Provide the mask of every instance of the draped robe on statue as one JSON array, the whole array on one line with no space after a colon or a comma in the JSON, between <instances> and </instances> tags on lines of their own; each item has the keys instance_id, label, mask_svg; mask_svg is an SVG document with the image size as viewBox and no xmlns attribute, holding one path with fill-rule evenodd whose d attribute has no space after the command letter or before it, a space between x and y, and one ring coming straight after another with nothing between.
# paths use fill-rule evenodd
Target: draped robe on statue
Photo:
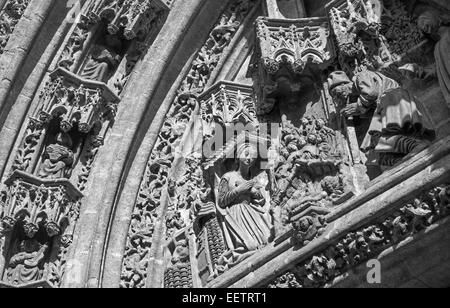
<instances>
[{"instance_id":1,"label":"draped robe on statue","mask_svg":"<svg viewBox=\"0 0 450 308\"><path fill-rule=\"evenodd\" d=\"M269 212L270 202L269 204L268 192L264 189L268 182L267 175L264 173L257 177L259 185L254 186L250 193L239 194L235 189L247 181L238 172L229 172L221 180L219 195L219 211L223 219L225 237L229 248L231 252L224 258L230 258L226 261L222 260L222 263L227 263L228 266L238 263L250 255L251 253L264 246L268 243L273 233L273 229L272 218Z\"/></svg>"},{"instance_id":2,"label":"draped robe on statue","mask_svg":"<svg viewBox=\"0 0 450 308\"><path fill-rule=\"evenodd\" d=\"M405 149L406 145L400 143L397 139L391 139L400 136L413 138L410 140L423 140L432 141L435 137L435 131L425 128L423 117L417 106L415 99L408 91L402 88L393 80L381 74L369 71L364 73L356 81L356 85L360 92L360 99L365 106L367 104L363 102L372 101L376 107L368 133L362 145L362 150L366 152L373 150L378 153L389 153L393 155L402 155L407 154Z\"/></svg>"},{"instance_id":3,"label":"draped robe on statue","mask_svg":"<svg viewBox=\"0 0 450 308\"><path fill-rule=\"evenodd\" d=\"M441 27L439 31L441 37L440 41L436 45L435 50L436 70L439 81L440 87L444 95L445 100L448 105L450 105L450 27Z\"/></svg>"}]
</instances>

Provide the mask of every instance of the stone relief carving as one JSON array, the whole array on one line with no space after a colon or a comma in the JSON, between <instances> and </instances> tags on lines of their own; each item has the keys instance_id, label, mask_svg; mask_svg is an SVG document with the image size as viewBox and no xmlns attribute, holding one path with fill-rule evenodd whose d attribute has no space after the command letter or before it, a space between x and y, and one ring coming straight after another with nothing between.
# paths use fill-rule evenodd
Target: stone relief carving
<instances>
[{"instance_id":1,"label":"stone relief carving","mask_svg":"<svg viewBox=\"0 0 450 308\"><path fill-rule=\"evenodd\" d=\"M164 284L164 288L192 288L192 275L189 252L189 243L185 238L177 242L172 256L171 262L171 266L165 271Z\"/></svg>"},{"instance_id":2,"label":"stone relief carving","mask_svg":"<svg viewBox=\"0 0 450 308\"><path fill-rule=\"evenodd\" d=\"M344 106L341 111L344 116L348 117L366 114L375 109L367 135L362 143L361 148L365 153L371 152L377 155L377 163L381 166L390 167L398 163L407 155L419 152L428 146L435 137L435 132L431 129L425 127L423 117L416 104L416 99L407 89L405 80L403 88L395 81L378 72L366 71L357 74L352 82L344 72L338 71L331 74L329 80L329 87L331 95L339 102L344 102ZM357 98L357 102L349 102L353 91Z\"/></svg>"},{"instance_id":3,"label":"stone relief carving","mask_svg":"<svg viewBox=\"0 0 450 308\"><path fill-rule=\"evenodd\" d=\"M84 67L80 73L80 77L91 80L98 81L106 83L119 64L122 59L118 51L121 49L122 45L121 41L119 40L117 36L107 35L105 38L105 45L98 44L94 46L92 51L87 62Z\"/></svg>"},{"instance_id":4,"label":"stone relief carving","mask_svg":"<svg viewBox=\"0 0 450 308\"><path fill-rule=\"evenodd\" d=\"M417 21L418 26L424 34L431 35L433 39L437 41L434 52L435 60L435 65L428 74L437 75L441 89L447 104L450 104L450 58L448 54L448 49L450 46L450 16L446 16L437 12L436 10L428 9L421 13L418 18Z\"/></svg>"},{"instance_id":5,"label":"stone relief carving","mask_svg":"<svg viewBox=\"0 0 450 308\"><path fill-rule=\"evenodd\" d=\"M330 27L327 18L308 18L292 20L275 20L261 17L256 21L257 46L250 72L258 75L256 79L257 86L255 88L258 93L258 99L257 110L259 115L270 113L276 104L275 96L281 91L283 95L299 86L298 74L303 74L308 70L324 69L334 61L335 53L330 34Z\"/></svg>"},{"instance_id":6,"label":"stone relief carving","mask_svg":"<svg viewBox=\"0 0 450 308\"><path fill-rule=\"evenodd\" d=\"M298 265L271 283L268 287L285 288L301 288L322 287L329 283L335 278L374 256L390 246L397 244L449 215L449 203L450 191L448 186L441 186L424 193L382 220L375 224L371 224L348 234L335 245L331 246Z\"/></svg>"},{"instance_id":7,"label":"stone relief carving","mask_svg":"<svg viewBox=\"0 0 450 308\"><path fill-rule=\"evenodd\" d=\"M5 48L8 42L11 35L20 19L23 15L31 0L8 0L1 9L0 16L0 54L3 54Z\"/></svg>"},{"instance_id":8,"label":"stone relief carving","mask_svg":"<svg viewBox=\"0 0 450 308\"><path fill-rule=\"evenodd\" d=\"M3 284L7 286L22 286L32 284L46 285L53 287L58 287L62 277L63 271L58 265L64 263L65 254L64 250L70 243L76 221L79 215L80 199L83 195L67 180L62 179L56 180L49 180L35 177L21 171L16 171L6 182L7 187L6 196L0 214L3 234L11 244L4 247L7 258L6 269L3 279Z\"/></svg>"},{"instance_id":9,"label":"stone relief carving","mask_svg":"<svg viewBox=\"0 0 450 308\"><path fill-rule=\"evenodd\" d=\"M154 217L164 190L169 185L168 175L174 159L175 150L180 143L183 134L197 104L197 95L204 91L211 74L219 62L224 48L229 45L237 29L250 12L254 5L254 1L241 0L233 2L228 6L193 62L190 70L183 82L176 100L170 110L151 155L137 199L133 215L135 223L141 224L150 217ZM142 263L146 269L145 253L138 254L138 250L148 253L151 245L139 245L133 249L130 239L135 237L135 229L132 222L128 238L123 264L128 264L132 261ZM130 271L130 266L123 266L121 287L142 287L143 284L137 285L129 279L133 277ZM138 272L139 280L144 282L147 274L145 270L133 271ZM155 224L148 224L145 232L150 238L153 231L149 227Z\"/></svg>"},{"instance_id":10,"label":"stone relief carving","mask_svg":"<svg viewBox=\"0 0 450 308\"><path fill-rule=\"evenodd\" d=\"M273 219L270 213L270 197L268 189L269 183L267 175L264 171L258 175L252 175L250 169L254 167L257 159L257 149L254 145L248 144L242 144L237 150L238 170L229 172L224 175L220 181L218 201L218 208L223 221L223 229L229 250L218 260L219 271L224 271L245 259L257 250L267 245L274 235Z\"/></svg>"},{"instance_id":11,"label":"stone relief carving","mask_svg":"<svg viewBox=\"0 0 450 308\"><path fill-rule=\"evenodd\" d=\"M122 27L124 30L124 35L127 40L131 40L139 36L147 36L149 30L148 27L152 20L162 11L164 12L169 10L173 2L173 0L118 0L105 0L94 2L88 11L88 16L94 20L98 21L104 19L108 21L108 32L111 34L117 34Z\"/></svg>"}]
</instances>

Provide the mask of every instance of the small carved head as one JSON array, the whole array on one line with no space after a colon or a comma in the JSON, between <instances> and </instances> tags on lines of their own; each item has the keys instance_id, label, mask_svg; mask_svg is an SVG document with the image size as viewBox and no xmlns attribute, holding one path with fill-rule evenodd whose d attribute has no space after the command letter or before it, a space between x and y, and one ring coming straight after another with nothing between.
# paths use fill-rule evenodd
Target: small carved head
<instances>
[{"instance_id":1,"label":"small carved head","mask_svg":"<svg viewBox=\"0 0 450 308\"><path fill-rule=\"evenodd\" d=\"M257 160L258 154L258 152L256 146L248 143L245 143L238 148L237 153L237 157L239 161L240 166L245 166L248 168L250 168L254 166Z\"/></svg>"},{"instance_id":2,"label":"small carved head","mask_svg":"<svg viewBox=\"0 0 450 308\"><path fill-rule=\"evenodd\" d=\"M419 16L417 20L417 23L420 30L427 34L432 34L436 32L438 30L440 21L439 15L434 11L432 10L428 10L419 15Z\"/></svg>"}]
</instances>

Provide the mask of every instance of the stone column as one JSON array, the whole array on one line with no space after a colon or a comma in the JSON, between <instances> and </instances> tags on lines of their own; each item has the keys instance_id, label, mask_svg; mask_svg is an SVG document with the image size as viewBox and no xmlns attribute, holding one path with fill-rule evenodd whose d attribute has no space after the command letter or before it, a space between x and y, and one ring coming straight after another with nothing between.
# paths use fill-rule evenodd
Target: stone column
<instances>
[{"instance_id":1,"label":"stone column","mask_svg":"<svg viewBox=\"0 0 450 308\"><path fill-rule=\"evenodd\" d=\"M185 56L195 41L195 36L202 34L196 29L195 34L189 30L199 11L205 3L211 1L201 0L176 1L160 33L147 52L141 63L131 75L127 86L123 94L117 117L110 135L106 139L104 148L97 159L98 163L94 167L86 189L95 193L87 193L75 236L75 248L71 257L71 261L82 265L81 274L78 281L63 281L63 287L100 287L100 278L104 276L104 287L118 287L121 267L122 255L113 254L113 265L104 266L108 271L102 274L104 246L107 238L121 236L114 233L109 234L109 226L112 215L117 215L115 205L124 186L135 183L139 187L141 173L132 173L131 183L126 181L141 141L152 121L158 123L164 121L164 115L154 117L161 105L159 87L170 86L178 73L181 65L186 62ZM129 219L125 216L119 216L121 222ZM147 157L141 163L145 166ZM189 44L184 41L190 38ZM165 96L168 90L163 89ZM67 278L74 274L68 273ZM132 201L128 206L134 206Z\"/></svg>"},{"instance_id":2,"label":"stone column","mask_svg":"<svg viewBox=\"0 0 450 308\"><path fill-rule=\"evenodd\" d=\"M40 30L33 47L33 53L27 56L24 67L18 76L18 81L5 97L4 101L7 110L0 116L0 143L2 146L0 149L0 178L5 171L10 169L12 163L10 155L16 153L20 140L19 136L23 135L26 128L26 120L27 114L32 113L36 107L37 101L33 101L34 97L40 91L40 87L44 86L42 82L45 78L47 72L53 69L52 61L54 62L55 55L64 40L66 34L71 26L73 21L67 18L67 13L71 10L64 1L57 1L52 7L52 11L48 20ZM80 0L81 4L87 0ZM26 78L19 78L22 74Z\"/></svg>"},{"instance_id":3,"label":"stone column","mask_svg":"<svg viewBox=\"0 0 450 308\"><path fill-rule=\"evenodd\" d=\"M23 16L20 20L15 28L14 32L5 48L4 52L0 59L0 119L3 119L3 113L8 112L10 107L6 105L6 99L8 94L11 90L17 77L21 70L40 30L53 7L55 0L32 0L28 6ZM0 127L4 124L0 121Z\"/></svg>"}]
</instances>

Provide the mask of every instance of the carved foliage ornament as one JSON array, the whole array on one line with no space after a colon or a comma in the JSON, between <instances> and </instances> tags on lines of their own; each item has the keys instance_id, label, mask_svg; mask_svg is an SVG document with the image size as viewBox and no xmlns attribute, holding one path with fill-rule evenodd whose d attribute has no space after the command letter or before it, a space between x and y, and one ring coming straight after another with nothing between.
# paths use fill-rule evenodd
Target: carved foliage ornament
<instances>
[{"instance_id":1,"label":"carved foliage ornament","mask_svg":"<svg viewBox=\"0 0 450 308\"><path fill-rule=\"evenodd\" d=\"M378 223L369 225L354 232L349 233L339 242L296 266L273 282L269 286L275 288L299 288L322 287L331 282L335 278L372 257L388 247L399 243L403 240L421 231L450 214L450 186L442 186L425 193Z\"/></svg>"},{"instance_id":2,"label":"carved foliage ornament","mask_svg":"<svg viewBox=\"0 0 450 308\"><path fill-rule=\"evenodd\" d=\"M197 104L196 96L203 92L212 73L221 59L222 52L229 44L240 25L248 15L257 1L249 0L235 0L228 6L193 62L190 70L183 82L178 95L168 114L147 166L134 209L124 257L121 287L143 287L145 283L147 260L156 219L156 209L160 204L160 200L163 193L163 189L168 183L168 175L174 159L175 150L180 143L184 132Z\"/></svg>"}]
</instances>

